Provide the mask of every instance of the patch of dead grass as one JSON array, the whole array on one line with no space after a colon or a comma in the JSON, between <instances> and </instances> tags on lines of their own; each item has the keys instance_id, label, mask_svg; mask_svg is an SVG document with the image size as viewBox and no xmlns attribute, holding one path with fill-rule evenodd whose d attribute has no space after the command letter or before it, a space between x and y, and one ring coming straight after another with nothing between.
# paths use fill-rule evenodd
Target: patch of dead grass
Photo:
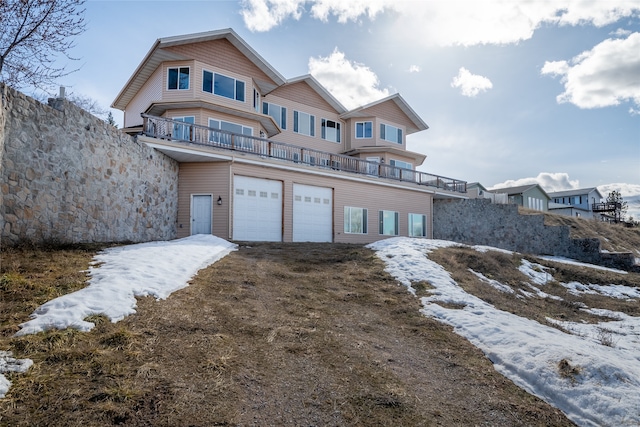
<instances>
[{"instance_id":1,"label":"patch of dead grass","mask_svg":"<svg viewBox=\"0 0 640 427\"><path fill-rule=\"evenodd\" d=\"M493 425L572 425L560 412L523 391L497 373L484 355L450 328L419 314L420 302L384 271L384 265L373 252L357 245L303 244L248 244L198 274L190 286L161 301L140 297L137 313L115 324L98 315L88 319L97 325L91 332L53 331L18 338L2 337L0 346L13 350L17 357L31 357L36 364L25 374L10 376L14 384L7 397L0 402L0 424L20 426L37 425L99 426L114 425L140 426L211 425L350 425L367 426L488 424ZM429 284L417 285L418 292L427 292Z\"/></svg>"}]
</instances>

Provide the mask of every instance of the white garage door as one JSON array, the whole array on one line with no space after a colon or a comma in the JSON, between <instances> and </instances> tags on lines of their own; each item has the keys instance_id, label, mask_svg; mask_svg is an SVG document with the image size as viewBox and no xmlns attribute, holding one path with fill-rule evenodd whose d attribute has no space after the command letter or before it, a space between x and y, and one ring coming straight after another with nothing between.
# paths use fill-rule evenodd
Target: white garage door
<instances>
[{"instance_id":1,"label":"white garage door","mask_svg":"<svg viewBox=\"0 0 640 427\"><path fill-rule=\"evenodd\" d=\"M333 238L333 219L332 196L332 189L328 188L298 184L294 184L293 189L294 194L293 199L293 242L332 242Z\"/></svg>"},{"instance_id":2,"label":"white garage door","mask_svg":"<svg viewBox=\"0 0 640 427\"><path fill-rule=\"evenodd\" d=\"M234 176L233 226L233 239L240 241L282 241L282 181L254 178L242 176Z\"/></svg>"}]
</instances>

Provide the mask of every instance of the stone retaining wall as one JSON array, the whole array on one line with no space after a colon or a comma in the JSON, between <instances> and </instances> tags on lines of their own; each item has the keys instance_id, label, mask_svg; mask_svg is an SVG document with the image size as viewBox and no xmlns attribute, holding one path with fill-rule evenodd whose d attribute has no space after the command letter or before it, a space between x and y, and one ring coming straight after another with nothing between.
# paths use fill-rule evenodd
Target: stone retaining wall
<instances>
[{"instance_id":1,"label":"stone retaining wall","mask_svg":"<svg viewBox=\"0 0 640 427\"><path fill-rule=\"evenodd\" d=\"M590 263L628 269L632 269L634 260L630 254L600 253L600 242L597 238L573 239L569 237L569 226L545 226L543 215L522 215L518 213L518 206L514 204L493 204L489 199L439 200L434 200L433 219L434 238L474 245L486 245L523 253L559 256Z\"/></svg>"},{"instance_id":2,"label":"stone retaining wall","mask_svg":"<svg viewBox=\"0 0 640 427\"><path fill-rule=\"evenodd\" d=\"M133 138L65 100L55 99L57 110L8 87L0 109L4 114L4 127L0 126L0 148L1 180L0 236L3 245L15 245L23 242L38 243L138 242L173 239L176 235L178 163L146 145L135 142ZM0 94L5 90L0 85Z\"/></svg>"}]
</instances>

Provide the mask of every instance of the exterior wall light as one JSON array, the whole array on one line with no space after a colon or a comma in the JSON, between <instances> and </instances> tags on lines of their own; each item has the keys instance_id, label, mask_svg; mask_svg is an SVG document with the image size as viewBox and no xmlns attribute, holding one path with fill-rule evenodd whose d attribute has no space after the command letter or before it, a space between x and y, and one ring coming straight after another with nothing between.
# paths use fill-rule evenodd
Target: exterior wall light
<instances>
[{"instance_id":1,"label":"exterior wall light","mask_svg":"<svg viewBox=\"0 0 640 427\"><path fill-rule=\"evenodd\" d=\"M217 200L217 204L219 205L222 205L223 202L221 196L219 196Z\"/></svg>"}]
</instances>

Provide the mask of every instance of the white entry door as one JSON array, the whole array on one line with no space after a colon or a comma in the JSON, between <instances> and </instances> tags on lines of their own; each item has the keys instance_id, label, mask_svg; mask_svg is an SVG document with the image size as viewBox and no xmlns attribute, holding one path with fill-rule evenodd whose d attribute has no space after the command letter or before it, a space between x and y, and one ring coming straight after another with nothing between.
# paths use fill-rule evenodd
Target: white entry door
<instances>
[{"instance_id":1,"label":"white entry door","mask_svg":"<svg viewBox=\"0 0 640 427\"><path fill-rule=\"evenodd\" d=\"M192 214L191 223L191 235L200 234L211 234L212 220L212 195L193 195L192 197L191 216Z\"/></svg>"},{"instance_id":2,"label":"white entry door","mask_svg":"<svg viewBox=\"0 0 640 427\"><path fill-rule=\"evenodd\" d=\"M293 242L333 242L333 209L332 202L333 190L329 188L298 184L293 184Z\"/></svg>"},{"instance_id":3,"label":"white entry door","mask_svg":"<svg viewBox=\"0 0 640 427\"><path fill-rule=\"evenodd\" d=\"M233 223L233 239L240 241L282 241L282 212L283 208L282 201L282 181L242 176L234 176Z\"/></svg>"}]
</instances>

